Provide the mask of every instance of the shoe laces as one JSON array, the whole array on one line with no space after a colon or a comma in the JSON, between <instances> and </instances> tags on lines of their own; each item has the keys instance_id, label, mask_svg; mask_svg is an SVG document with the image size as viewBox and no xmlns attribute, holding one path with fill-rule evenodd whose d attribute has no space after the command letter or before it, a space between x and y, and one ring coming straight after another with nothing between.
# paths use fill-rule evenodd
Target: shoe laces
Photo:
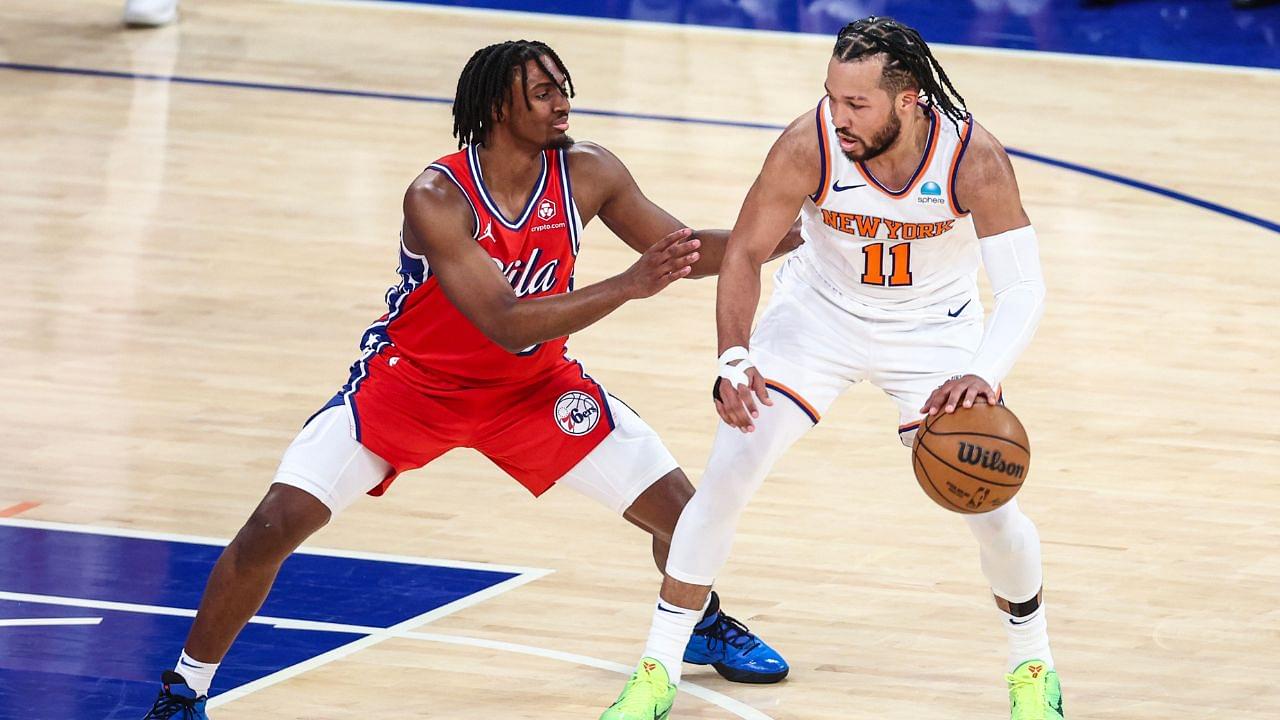
<instances>
[{"instance_id":1,"label":"shoe laces","mask_svg":"<svg viewBox=\"0 0 1280 720\"><path fill-rule=\"evenodd\" d=\"M1040 709L1043 717L1043 708L1045 704L1043 693L1043 680L1020 674L1006 674L1006 680L1009 686L1010 699L1014 710L1028 707Z\"/></svg>"},{"instance_id":2,"label":"shoe laces","mask_svg":"<svg viewBox=\"0 0 1280 720\"><path fill-rule=\"evenodd\" d=\"M716 641L743 651L749 651L759 645L761 641L749 631L747 627L735 619L721 612L717 621L704 631L698 633L711 639L713 648Z\"/></svg>"},{"instance_id":3,"label":"shoe laces","mask_svg":"<svg viewBox=\"0 0 1280 720\"><path fill-rule=\"evenodd\" d=\"M651 701L652 696L656 694L659 684L652 673L643 673L638 670L632 674L627 682L622 693L611 707L628 708L633 709L647 706ZM639 686L650 688L647 693L642 690L632 691Z\"/></svg>"},{"instance_id":4,"label":"shoe laces","mask_svg":"<svg viewBox=\"0 0 1280 720\"><path fill-rule=\"evenodd\" d=\"M170 720L175 717L181 720L193 720L197 717L195 707L197 699L191 699L173 695L166 690L160 694L150 712L142 720Z\"/></svg>"}]
</instances>

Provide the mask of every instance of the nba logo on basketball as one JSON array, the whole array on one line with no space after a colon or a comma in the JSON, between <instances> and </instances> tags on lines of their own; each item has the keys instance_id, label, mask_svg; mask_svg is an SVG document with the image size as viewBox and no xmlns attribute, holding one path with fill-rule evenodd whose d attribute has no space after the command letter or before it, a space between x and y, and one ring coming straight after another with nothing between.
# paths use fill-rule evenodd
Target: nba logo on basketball
<instances>
[{"instance_id":1,"label":"nba logo on basketball","mask_svg":"<svg viewBox=\"0 0 1280 720\"><path fill-rule=\"evenodd\" d=\"M543 199L539 205L537 212L538 217L544 221L550 220L556 213L556 206L550 199Z\"/></svg>"},{"instance_id":2,"label":"nba logo on basketball","mask_svg":"<svg viewBox=\"0 0 1280 720\"><path fill-rule=\"evenodd\" d=\"M575 436L585 435L594 429L600 419L600 408L595 398L585 392L577 391L569 391L559 397L555 404L554 412L556 421L561 430L567 434Z\"/></svg>"}]
</instances>

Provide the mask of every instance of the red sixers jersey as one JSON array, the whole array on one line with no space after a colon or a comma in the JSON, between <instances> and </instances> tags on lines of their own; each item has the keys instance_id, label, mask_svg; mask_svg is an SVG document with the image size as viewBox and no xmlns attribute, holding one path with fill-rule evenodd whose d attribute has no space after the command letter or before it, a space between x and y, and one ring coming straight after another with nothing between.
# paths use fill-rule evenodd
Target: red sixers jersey
<instances>
[{"instance_id":1,"label":"red sixers jersey","mask_svg":"<svg viewBox=\"0 0 1280 720\"><path fill-rule=\"evenodd\" d=\"M388 312L365 332L361 344L367 358L392 345L397 355L428 376L462 386L491 385L529 378L563 362L566 337L547 341L513 354L489 339L456 308L446 296L425 257L411 252L401 243L398 284L386 292ZM522 212L513 220L505 217L485 187L477 147L471 146L431 164L428 169L440 173L457 186L469 202L475 219L474 240L511 284L518 299L538 297L571 291L581 226L570 188L567 152L561 149L542 152L542 171Z\"/></svg>"}]
</instances>

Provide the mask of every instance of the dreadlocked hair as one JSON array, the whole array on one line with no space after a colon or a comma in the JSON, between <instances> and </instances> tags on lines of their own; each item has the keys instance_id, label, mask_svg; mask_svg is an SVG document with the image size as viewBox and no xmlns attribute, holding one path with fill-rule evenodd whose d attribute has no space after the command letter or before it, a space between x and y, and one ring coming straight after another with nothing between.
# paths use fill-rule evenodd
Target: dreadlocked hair
<instances>
[{"instance_id":1,"label":"dreadlocked hair","mask_svg":"<svg viewBox=\"0 0 1280 720\"><path fill-rule=\"evenodd\" d=\"M945 72L918 31L891 18L872 16L849 23L843 27L838 34L832 56L843 62L857 61L883 53L886 57L880 85L894 95L908 89L917 89L924 97L924 102L940 111L959 127L959 123L968 119L969 115L964 99L956 90Z\"/></svg>"},{"instance_id":2,"label":"dreadlocked hair","mask_svg":"<svg viewBox=\"0 0 1280 720\"><path fill-rule=\"evenodd\" d=\"M459 147L483 142L495 123L502 119L502 104L512 100L512 82L519 76L525 106L532 107L523 89L527 83L526 62L533 59L549 78L555 77L550 66L545 62L548 58L564 77L565 83L562 89L569 98L575 96L569 72L554 50L540 41L516 40L494 44L476 51L468 61L460 75L452 108L454 136L458 138Z\"/></svg>"}]
</instances>

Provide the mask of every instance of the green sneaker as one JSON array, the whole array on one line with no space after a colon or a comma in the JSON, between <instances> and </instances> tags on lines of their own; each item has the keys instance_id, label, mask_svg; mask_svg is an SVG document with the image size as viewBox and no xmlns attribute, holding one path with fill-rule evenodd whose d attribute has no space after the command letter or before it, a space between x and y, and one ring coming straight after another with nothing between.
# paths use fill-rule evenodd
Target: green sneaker
<instances>
[{"instance_id":1,"label":"green sneaker","mask_svg":"<svg viewBox=\"0 0 1280 720\"><path fill-rule=\"evenodd\" d=\"M600 716L600 720L665 720L668 716L677 693L677 687L669 682L669 676L662 663L652 658L643 657L635 672L628 681L616 702Z\"/></svg>"},{"instance_id":2,"label":"green sneaker","mask_svg":"<svg viewBox=\"0 0 1280 720\"><path fill-rule=\"evenodd\" d=\"M1047 668L1042 661L1033 659L1023 663L1011 674L1006 675L1011 703L1011 720L1064 720L1061 690L1057 672Z\"/></svg>"}]
</instances>

